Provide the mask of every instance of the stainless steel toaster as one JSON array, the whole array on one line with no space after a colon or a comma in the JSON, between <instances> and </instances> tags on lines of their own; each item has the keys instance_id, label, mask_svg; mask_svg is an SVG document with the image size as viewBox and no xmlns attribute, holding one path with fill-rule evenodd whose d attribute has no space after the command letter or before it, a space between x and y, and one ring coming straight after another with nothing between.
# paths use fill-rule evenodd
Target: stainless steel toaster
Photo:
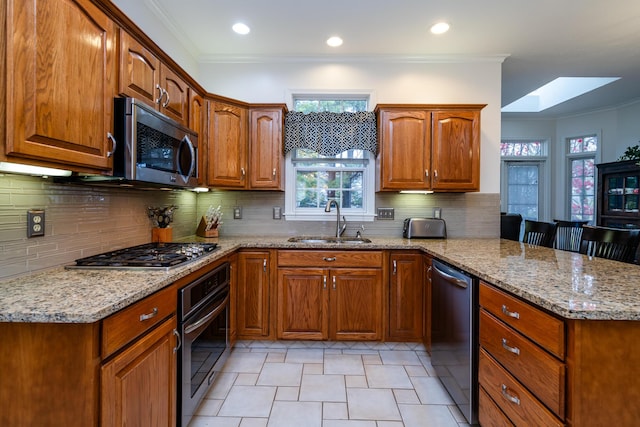
<instances>
[{"instance_id":1,"label":"stainless steel toaster","mask_svg":"<svg viewBox=\"0 0 640 427\"><path fill-rule=\"evenodd\" d=\"M439 218L408 218L404 220L403 229L403 238L428 238L441 239L446 238L446 225L444 220Z\"/></svg>"}]
</instances>

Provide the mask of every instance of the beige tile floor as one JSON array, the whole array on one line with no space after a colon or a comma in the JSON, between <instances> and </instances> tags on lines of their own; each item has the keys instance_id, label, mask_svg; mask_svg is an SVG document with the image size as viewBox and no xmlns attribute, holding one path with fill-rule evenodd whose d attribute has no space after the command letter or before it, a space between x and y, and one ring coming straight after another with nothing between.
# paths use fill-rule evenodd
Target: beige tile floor
<instances>
[{"instance_id":1,"label":"beige tile floor","mask_svg":"<svg viewBox=\"0 0 640 427\"><path fill-rule=\"evenodd\" d=\"M240 341L236 345L223 369L188 427L459 427L468 425L435 375L429 357L421 343L329 342L290 341Z\"/></svg>"}]
</instances>

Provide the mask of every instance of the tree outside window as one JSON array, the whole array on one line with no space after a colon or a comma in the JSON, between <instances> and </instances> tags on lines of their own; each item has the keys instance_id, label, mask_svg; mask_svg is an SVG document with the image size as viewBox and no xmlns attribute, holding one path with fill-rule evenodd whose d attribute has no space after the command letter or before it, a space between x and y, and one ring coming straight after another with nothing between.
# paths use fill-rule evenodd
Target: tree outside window
<instances>
[{"instance_id":1,"label":"tree outside window","mask_svg":"<svg viewBox=\"0 0 640 427\"><path fill-rule=\"evenodd\" d=\"M597 134L567 138L567 145L570 171L571 175L570 184L570 216L571 220L586 220L593 224L595 216L595 202L596 198L595 191L595 156L598 146L598 139Z\"/></svg>"}]
</instances>

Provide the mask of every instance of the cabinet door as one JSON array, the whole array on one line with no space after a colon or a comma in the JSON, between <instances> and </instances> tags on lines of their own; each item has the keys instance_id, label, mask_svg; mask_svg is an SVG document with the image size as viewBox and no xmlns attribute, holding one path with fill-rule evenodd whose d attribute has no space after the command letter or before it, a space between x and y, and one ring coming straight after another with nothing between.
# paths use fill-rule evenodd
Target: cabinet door
<instances>
[{"instance_id":1,"label":"cabinet door","mask_svg":"<svg viewBox=\"0 0 640 427\"><path fill-rule=\"evenodd\" d=\"M238 255L238 269L237 322L238 337L241 339L245 338L268 337L270 333L269 326L270 318L269 314L270 282L269 278L270 256L269 251L243 252Z\"/></svg>"},{"instance_id":2,"label":"cabinet door","mask_svg":"<svg viewBox=\"0 0 640 427\"><path fill-rule=\"evenodd\" d=\"M119 75L119 93L124 96L132 97L142 101L156 109L162 93L159 88L160 80L160 61L155 55L125 31L120 28L120 52Z\"/></svg>"},{"instance_id":3,"label":"cabinet door","mask_svg":"<svg viewBox=\"0 0 640 427\"><path fill-rule=\"evenodd\" d=\"M432 169L433 167L432 188L436 190L463 191L479 191L480 187L480 111L433 111Z\"/></svg>"},{"instance_id":4,"label":"cabinet door","mask_svg":"<svg viewBox=\"0 0 640 427\"><path fill-rule=\"evenodd\" d=\"M109 169L111 163L107 153L111 146L107 134L112 131L113 99L115 92L115 24L89 0L34 0L26 2L19 0L9 0L7 6L6 60L7 72L7 125L6 154L42 160L87 169Z\"/></svg>"},{"instance_id":5,"label":"cabinet door","mask_svg":"<svg viewBox=\"0 0 640 427\"><path fill-rule=\"evenodd\" d=\"M101 368L101 393L102 427L115 426L176 426L176 376L177 358L174 350L177 341L174 334L177 317L173 316L131 345Z\"/></svg>"},{"instance_id":6,"label":"cabinet door","mask_svg":"<svg viewBox=\"0 0 640 427\"><path fill-rule=\"evenodd\" d=\"M198 184L204 186L206 182L206 169L208 148L207 139L205 133L205 118L204 114L206 109L203 97L190 87L189 92L189 128L198 134Z\"/></svg>"},{"instance_id":7,"label":"cabinet door","mask_svg":"<svg viewBox=\"0 0 640 427\"><path fill-rule=\"evenodd\" d=\"M329 302L328 281L329 270L308 268L287 269L281 268L278 271L278 294L277 337L281 339L300 339L323 340L328 338L328 306Z\"/></svg>"},{"instance_id":8,"label":"cabinet door","mask_svg":"<svg viewBox=\"0 0 640 427\"><path fill-rule=\"evenodd\" d=\"M390 259L391 266L390 270L389 335L390 339L405 340L419 340L423 338L424 330L424 314L423 310L424 298L423 269L423 260L421 254L408 254L392 253Z\"/></svg>"},{"instance_id":9,"label":"cabinet door","mask_svg":"<svg viewBox=\"0 0 640 427\"><path fill-rule=\"evenodd\" d=\"M161 63L160 85L165 91L159 105L159 110L164 114L182 124L188 126L189 122L188 111L189 102L188 93L188 87L184 80L177 75L173 70Z\"/></svg>"},{"instance_id":10,"label":"cabinet door","mask_svg":"<svg viewBox=\"0 0 640 427\"><path fill-rule=\"evenodd\" d=\"M330 285L330 318L329 335L331 339L342 340L378 340L382 338L382 291L383 287L381 269L345 269L331 269Z\"/></svg>"},{"instance_id":11,"label":"cabinet door","mask_svg":"<svg viewBox=\"0 0 640 427\"><path fill-rule=\"evenodd\" d=\"M247 184L247 113L246 109L213 101L210 105L209 120L209 129L208 182L211 186L223 188L245 188Z\"/></svg>"},{"instance_id":12,"label":"cabinet door","mask_svg":"<svg viewBox=\"0 0 640 427\"><path fill-rule=\"evenodd\" d=\"M251 189L283 190L283 185L284 157L282 153L283 137L283 114L282 109L261 109L250 111L250 157L251 161L249 172Z\"/></svg>"},{"instance_id":13,"label":"cabinet door","mask_svg":"<svg viewBox=\"0 0 640 427\"><path fill-rule=\"evenodd\" d=\"M431 152L430 141L431 131L430 112L420 110L392 110L386 111L381 109L380 116L380 148L379 161L380 172L378 190L427 190L430 186L430 158Z\"/></svg>"}]
</instances>

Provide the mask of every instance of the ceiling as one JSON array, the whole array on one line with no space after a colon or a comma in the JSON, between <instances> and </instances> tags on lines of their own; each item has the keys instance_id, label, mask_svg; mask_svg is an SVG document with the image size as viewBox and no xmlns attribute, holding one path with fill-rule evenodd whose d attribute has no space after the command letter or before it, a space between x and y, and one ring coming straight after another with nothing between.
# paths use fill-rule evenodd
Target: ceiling
<instances>
[{"instance_id":1,"label":"ceiling","mask_svg":"<svg viewBox=\"0 0 640 427\"><path fill-rule=\"evenodd\" d=\"M535 115L541 117L558 117L620 105L640 99L640 2L625 0L448 0L272 0L268 1L248 0L145 0L151 8L184 46L199 61L276 57L310 60L332 58L343 60L363 58L440 60L450 58L505 56L502 71L502 106L506 105L557 77L622 77L617 81ZM430 34L429 27L438 20L446 20L452 26L448 33L438 36ZM248 36L239 36L231 31L231 24L241 20L252 28ZM329 48L324 41L334 34L345 39L340 48ZM509 117L522 115L508 112Z\"/></svg>"}]
</instances>

